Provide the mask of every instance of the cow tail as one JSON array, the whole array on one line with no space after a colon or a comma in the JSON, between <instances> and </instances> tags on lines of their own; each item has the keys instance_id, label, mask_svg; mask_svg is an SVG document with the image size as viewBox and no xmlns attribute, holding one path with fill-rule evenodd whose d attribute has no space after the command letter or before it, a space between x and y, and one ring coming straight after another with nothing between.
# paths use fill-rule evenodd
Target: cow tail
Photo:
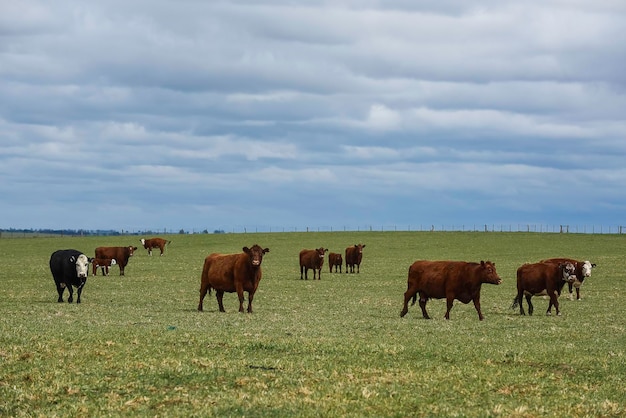
<instances>
[{"instance_id":1,"label":"cow tail","mask_svg":"<svg viewBox=\"0 0 626 418\"><path fill-rule=\"evenodd\" d=\"M415 305L415 304L417 300L417 293L413 295L412 300L411 306Z\"/></svg>"},{"instance_id":2,"label":"cow tail","mask_svg":"<svg viewBox=\"0 0 626 418\"><path fill-rule=\"evenodd\" d=\"M511 305L510 309L516 309L519 305L518 297L516 296L513 301L512 305Z\"/></svg>"}]
</instances>

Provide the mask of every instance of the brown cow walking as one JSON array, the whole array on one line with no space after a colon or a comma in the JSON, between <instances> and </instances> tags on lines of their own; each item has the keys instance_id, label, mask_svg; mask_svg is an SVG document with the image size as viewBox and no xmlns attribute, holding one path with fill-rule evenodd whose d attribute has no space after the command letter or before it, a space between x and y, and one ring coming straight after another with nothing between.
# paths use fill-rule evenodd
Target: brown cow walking
<instances>
[{"instance_id":1,"label":"brown cow walking","mask_svg":"<svg viewBox=\"0 0 626 418\"><path fill-rule=\"evenodd\" d=\"M144 248L148 250L148 255L151 256L153 248L159 248L161 257L163 255L166 244L170 244L171 242L170 240L166 240L161 238L155 237L156 238L140 239L140 241Z\"/></svg>"},{"instance_id":2,"label":"brown cow walking","mask_svg":"<svg viewBox=\"0 0 626 418\"><path fill-rule=\"evenodd\" d=\"M127 247L99 247L95 249L95 258L100 259L115 259L120 269L120 276L126 275L124 273L125 267L127 266L130 256L131 258L138 247L129 246Z\"/></svg>"},{"instance_id":3,"label":"brown cow walking","mask_svg":"<svg viewBox=\"0 0 626 418\"><path fill-rule=\"evenodd\" d=\"M366 244L356 244L353 246L345 248L345 253L346 273L351 272L349 273L354 273L355 265L359 274L360 270L360 266L362 259L362 251L364 247L365 249Z\"/></svg>"},{"instance_id":4,"label":"brown cow walking","mask_svg":"<svg viewBox=\"0 0 626 418\"><path fill-rule=\"evenodd\" d=\"M343 258L341 254L337 253L330 252L328 256L330 274L333 270L333 266L335 269L335 273L339 272L340 273L342 272L342 268Z\"/></svg>"},{"instance_id":5,"label":"brown cow walking","mask_svg":"<svg viewBox=\"0 0 626 418\"><path fill-rule=\"evenodd\" d=\"M223 305L223 298L224 292L237 292L239 300L239 312L243 312L244 291L248 292L248 312L252 313L252 302L262 276L261 264L264 254L269 252L268 248L263 249L255 244L251 248L243 247L243 252L236 254L210 254L205 259L201 277L200 298L197 310L203 312L203 300L207 293L211 294L211 289L216 289L216 297L220 312L225 312Z\"/></svg>"},{"instance_id":6,"label":"brown cow walking","mask_svg":"<svg viewBox=\"0 0 626 418\"><path fill-rule=\"evenodd\" d=\"M482 283L500 284L501 280L496 271L495 263L489 261L477 263L457 261L416 261L409 268L407 284L407 290L404 294L404 306L399 316L404 317L408 311L408 301L413 298L413 306L419 293L419 303L424 319L430 319L426 309L426 304L429 299L433 298L437 299L446 298L447 306L445 319L449 319L449 315L455 298L465 304L473 301L480 321L484 319L480 305L480 292Z\"/></svg>"},{"instance_id":7,"label":"brown cow walking","mask_svg":"<svg viewBox=\"0 0 626 418\"><path fill-rule=\"evenodd\" d=\"M320 248L311 250L304 249L300 252L299 257L300 265L301 281L304 277L304 279L308 280L308 269L313 269L313 280L315 280L316 274L316 269L318 272L318 280L321 280L321 269L324 263L324 259L325 253L329 250L321 247Z\"/></svg>"},{"instance_id":8,"label":"brown cow walking","mask_svg":"<svg viewBox=\"0 0 626 418\"><path fill-rule=\"evenodd\" d=\"M519 267L517 271L517 288L518 292L512 306L514 309L519 303L520 315L525 315L522 303L522 297L525 296L528 304L529 315L533 314L534 308L531 302L532 295L548 295L550 300L546 314L550 316L552 306L555 307L557 315L561 314L559 308L558 298L565 283L576 281L576 266L571 263L562 263L558 264L548 263L529 263Z\"/></svg>"}]
</instances>

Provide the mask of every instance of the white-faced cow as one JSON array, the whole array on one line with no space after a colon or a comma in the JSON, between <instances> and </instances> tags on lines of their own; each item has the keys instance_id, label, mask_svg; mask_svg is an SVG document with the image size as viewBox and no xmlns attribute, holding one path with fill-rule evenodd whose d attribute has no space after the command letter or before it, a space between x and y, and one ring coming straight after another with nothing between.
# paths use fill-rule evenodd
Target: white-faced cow
<instances>
[{"instance_id":1,"label":"white-faced cow","mask_svg":"<svg viewBox=\"0 0 626 418\"><path fill-rule=\"evenodd\" d=\"M151 238L146 239L142 238L140 241L144 248L148 250L148 255L151 256L153 248L159 248L161 257L163 256L164 250L166 245L171 243L171 241L167 240L157 237Z\"/></svg>"},{"instance_id":2,"label":"white-faced cow","mask_svg":"<svg viewBox=\"0 0 626 418\"><path fill-rule=\"evenodd\" d=\"M325 254L329 250L322 247L311 250L304 249L299 253L300 271L301 275L300 279L308 280L308 269L313 269L313 280L315 280L317 269L318 275L318 279L321 280L321 271L324 261Z\"/></svg>"},{"instance_id":3,"label":"white-faced cow","mask_svg":"<svg viewBox=\"0 0 626 418\"><path fill-rule=\"evenodd\" d=\"M236 254L210 254L205 259L201 277L200 298L197 310L203 311L203 300L207 293L211 294L211 289L216 289L216 296L220 312L224 312L223 299L224 292L237 292L239 300L239 312L243 312L244 292L248 292L248 312L252 313L252 302L262 276L261 264L265 253L269 252L268 248L264 249L255 244L251 248L243 247L243 252Z\"/></svg>"},{"instance_id":4,"label":"white-faced cow","mask_svg":"<svg viewBox=\"0 0 626 418\"><path fill-rule=\"evenodd\" d=\"M577 280L572 283L568 282L568 287L570 299L573 298L573 288L577 289L576 290L576 300L580 300L580 288L586 278L591 276L592 268L596 267L596 264L591 262L587 260L581 261L569 258L553 258L549 259L543 260L541 262L551 263L554 264L571 263L576 266L576 276Z\"/></svg>"},{"instance_id":5,"label":"white-faced cow","mask_svg":"<svg viewBox=\"0 0 626 418\"><path fill-rule=\"evenodd\" d=\"M66 287L69 293L68 303L73 303L73 287L77 287L77 303L81 303L81 296L82 290L87 280L89 272L89 264L93 260L81 252L73 249L68 249L64 250L59 250L52 253L49 263L51 272L55 282L58 294L58 302L63 302L63 292Z\"/></svg>"},{"instance_id":6,"label":"white-faced cow","mask_svg":"<svg viewBox=\"0 0 626 418\"><path fill-rule=\"evenodd\" d=\"M364 244L355 244L354 246L346 247L345 252L346 274L347 272L354 273L355 265L358 273L360 272L360 266L362 259L362 252L366 245Z\"/></svg>"},{"instance_id":7,"label":"white-faced cow","mask_svg":"<svg viewBox=\"0 0 626 418\"><path fill-rule=\"evenodd\" d=\"M115 259L99 258L94 258L92 261L92 270L93 276L96 276L98 268L101 268L103 276L108 276L110 267L117 264Z\"/></svg>"},{"instance_id":8,"label":"white-faced cow","mask_svg":"<svg viewBox=\"0 0 626 418\"><path fill-rule=\"evenodd\" d=\"M437 299L446 298L447 306L445 319L449 319L454 299L458 300L465 304L473 301L476 310L480 321L484 319L480 304L480 291L483 283L500 285L501 280L496 271L495 263L482 261L480 263L457 261L417 261L410 265L407 282L407 290L404 294L404 304L400 316L404 317L408 311L408 301L413 298L412 305L414 305L419 294L419 303L424 319L430 319L426 309L426 304L429 299L433 298Z\"/></svg>"},{"instance_id":9,"label":"white-faced cow","mask_svg":"<svg viewBox=\"0 0 626 418\"><path fill-rule=\"evenodd\" d=\"M528 306L529 315L533 314L534 308L531 302L532 296L539 295L545 295L549 296L550 300L546 314L550 316L552 306L555 307L557 315L561 315L559 308L558 298L565 283L576 281L576 266L570 262L557 264L556 263L531 263L520 266L517 271L517 294L512 306L513 309L519 304L520 315L525 315L521 299L525 296Z\"/></svg>"}]
</instances>

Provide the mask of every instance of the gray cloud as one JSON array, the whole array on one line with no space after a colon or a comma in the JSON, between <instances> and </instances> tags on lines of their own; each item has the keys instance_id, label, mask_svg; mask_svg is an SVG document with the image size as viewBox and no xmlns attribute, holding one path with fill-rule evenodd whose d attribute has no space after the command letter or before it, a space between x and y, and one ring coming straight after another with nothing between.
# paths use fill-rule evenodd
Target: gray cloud
<instances>
[{"instance_id":1,"label":"gray cloud","mask_svg":"<svg viewBox=\"0 0 626 418\"><path fill-rule=\"evenodd\" d=\"M479 223L622 223L626 200L619 192L626 182L623 159L626 154L625 40L626 6L614 1L472 2L347 1L103 2L63 1L51 5L37 0L4 5L0 23L0 182L2 227L115 228L227 228L242 225L307 226L325 225Z\"/></svg>"}]
</instances>

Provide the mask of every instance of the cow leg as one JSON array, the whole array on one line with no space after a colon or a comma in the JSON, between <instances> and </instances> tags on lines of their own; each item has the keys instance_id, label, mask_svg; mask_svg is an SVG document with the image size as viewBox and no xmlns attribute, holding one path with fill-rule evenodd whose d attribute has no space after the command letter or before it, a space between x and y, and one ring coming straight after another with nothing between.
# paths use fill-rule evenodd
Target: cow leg
<instances>
[{"instance_id":1,"label":"cow leg","mask_svg":"<svg viewBox=\"0 0 626 418\"><path fill-rule=\"evenodd\" d=\"M447 308L445 316L444 316L446 320L449 320L450 309L451 310L453 306L454 297L447 296L446 299L446 304Z\"/></svg>"},{"instance_id":2,"label":"cow leg","mask_svg":"<svg viewBox=\"0 0 626 418\"><path fill-rule=\"evenodd\" d=\"M427 296L425 295L420 294L419 305L422 311L423 317L426 319L431 319L426 310L426 304L428 300Z\"/></svg>"},{"instance_id":3,"label":"cow leg","mask_svg":"<svg viewBox=\"0 0 626 418\"><path fill-rule=\"evenodd\" d=\"M409 288L404 294L404 300L403 309L401 310L400 317L404 317L408 312L408 301L413 297L415 297L416 291L413 289Z\"/></svg>"},{"instance_id":4,"label":"cow leg","mask_svg":"<svg viewBox=\"0 0 626 418\"><path fill-rule=\"evenodd\" d=\"M239 312L243 313L244 311L243 304L245 299L244 297L244 293L243 289L237 289L237 291L239 302Z\"/></svg>"},{"instance_id":5,"label":"cow leg","mask_svg":"<svg viewBox=\"0 0 626 418\"><path fill-rule=\"evenodd\" d=\"M528 306L529 315L532 315L534 311L534 307L531 301L532 295L528 294L526 295L526 299ZM521 302L520 300L520 304L521 306Z\"/></svg>"},{"instance_id":6,"label":"cow leg","mask_svg":"<svg viewBox=\"0 0 626 418\"><path fill-rule=\"evenodd\" d=\"M545 314L550 315L551 315L551 308L552 304L554 306L556 311L556 315L559 316L561 315L559 308L558 297L556 291L553 291L549 293L550 299L549 307L547 313Z\"/></svg>"},{"instance_id":7,"label":"cow leg","mask_svg":"<svg viewBox=\"0 0 626 418\"><path fill-rule=\"evenodd\" d=\"M152 256L152 248L149 248L148 251L149 256Z\"/></svg>"},{"instance_id":8,"label":"cow leg","mask_svg":"<svg viewBox=\"0 0 626 418\"><path fill-rule=\"evenodd\" d=\"M76 303L78 304L81 303L81 296L83 285L80 285L77 290L77 299Z\"/></svg>"},{"instance_id":9,"label":"cow leg","mask_svg":"<svg viewBox=\"0 0 626 418\"><path fill-rule=\"evenodd\" d=\"M474 305L478 314L479 318L480 322L481 321L485 318L484 317L481 311L480 298L478 295L477 297L473 299Z\"/></svg>"},{"instance_id":10,"label":"cow leg","mask_svg":"<svg viewBox=\"0 0 626 418\"><path fill-rule=\"evenodd\" d=\"M524 311L522 301L523 303L523 292L522 290L518 290L518 293L515 300L519 305L520 315L526 315Z\"/></svg>"},{"instance_id":11,"label":"cow leg","mask_svg":"<svg viewBox=\"0 0 626 418\"><path fill-rule=\"evenodd\" d=\"M54 284L56 284L58 295L58 300L57 302L59 303L63 302L63 298L64 286L62 283L57 282Z\"/></svg>"},{"instance_id":12,"label":"cow leg","mask_svg":"<svg viewBox=\"0 0 626 418\"><path fill-rule=\"evenodd\" d=\"M304 266L301 265L300 268L301 278L299 279L303 280Z\"/></svg>"},{"instance_id":13,"label":"cow leg","mask_svg":"<svg viewBox=\"0 0 626 418\"><path fill-rule=\"evenodd\" d=\"M221 312L225 312L225 310L223 306L223 299L224 291L218 290L216 290L216 298L218 303L219 311Z\"/></svg>"},{"instance_id":14,"label":"cow leg","mask_svg":"<svg viewBox=\"0 0 626 418\"><path fill-rule=\"evenodd\" d=\"M360 273L360 264L357 264L357 273Z\"/></svg>"},{"instance_id":15,"label":"cow leg","mask_svg":"<svg viewBox=\"0 0 626 418\"><path fill-rule=\"evenodd\" d=\"M248 313L252 313L252 300L253 302L254 293L252 292L248 292L248 297L249 299L247 311Z\"/></svg>"},{"instance_id":16,"label":"cow leg","mask_svg":"<svg viewBox=\"0 0 626 418\"><path fill-rule=\"evenodd\" d=\"M71 284L67 286L66 286L68 290L69 294L68 300L68 303L72 303L73 301L73 289Z\"/></svg>"},{"instance_id":17,"label":"cow leg","mask_svg":"<svg viewBox=\"0 0 626 418\"><path fill-rule=\"evenodd\" d=\"M200 296L199 303L197 309L199 311L203 311L203 300L205 297L207 293L209 286L210 285L206 284L202 283L200 291Z\"/></svg>"},{"instance_id":18,"label":"cow leg","mask_svg":"<svg viewBox=\"0 0 626 418\"><path fill-rule=\"evenodd\" d=\"M125 265L124 267L121 263L120 266L120 276L124 276L125 274L124 275L124 271Z\"/></svg>"},{"instance_id":19,"label":"cow leg","mask_svg":"<svg viewBox=\"0 0 626 418\"><path fill-rule=\"evenodd\" d=\"M577 286L576 291L576 300L580 300L580 290Z\"/></svg>"}]
</instances>

